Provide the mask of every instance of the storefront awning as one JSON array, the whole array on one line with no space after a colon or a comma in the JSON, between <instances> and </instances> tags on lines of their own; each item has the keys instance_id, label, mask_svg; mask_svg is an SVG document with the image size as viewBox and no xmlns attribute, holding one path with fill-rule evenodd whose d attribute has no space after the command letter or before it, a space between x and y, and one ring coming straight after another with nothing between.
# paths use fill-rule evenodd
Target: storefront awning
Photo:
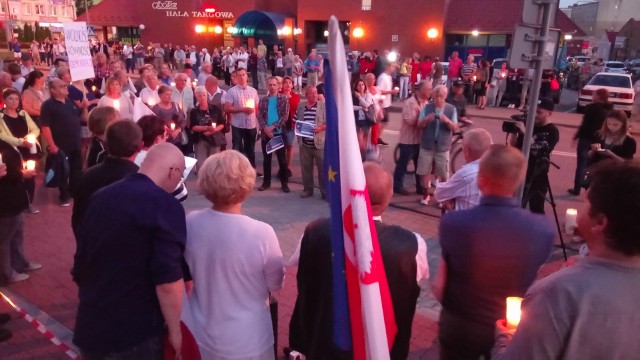
<instances>
[{"instance_id":1,"label":"storefront awning","mask_svg":"<svg viewBox=\"0 0 640 360\"><path fill-rule=\"evenodd\" d=\"M284 28L285 22L285 16L280 14L270 12L258 11L248 11L237 18L234 24L236 31L232 36L241 37L253 37L257 39L261 39L266 43L278 43L278 29Z\"/></svg>"}]
</instances>

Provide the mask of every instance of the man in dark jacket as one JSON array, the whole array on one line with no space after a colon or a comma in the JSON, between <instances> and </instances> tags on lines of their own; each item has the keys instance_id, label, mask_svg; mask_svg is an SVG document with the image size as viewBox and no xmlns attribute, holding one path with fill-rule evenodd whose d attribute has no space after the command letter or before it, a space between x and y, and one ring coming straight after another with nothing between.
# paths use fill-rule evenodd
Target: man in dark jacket
<instances>
[{"instance_id":1,"label":"man in dark jacket","mask_svg":"<svg viewBox=\"0 0 640 360\"><path fill-rule=\"evenodd\" d=\"M381 216L391 200L393 183L392 177L380 165L367 162L364 166L367 187L384 265L392 300L398 331L390 353L390 359L406 359L409 353L412 322L420 289L416 281L429 278L426 245L421 236L398 226L381 223ZM353 355L337 349L332 342L332 259L329 219L319 219L309 224L306 228L298 250L291 261L294 265L299 260L297 277L298 295L289 327L289 339L291 348L304 354L310 359L352 359Z\"/></svg>"},{"instance_id":2,"label":"man in dark jacket","mask_svg":"<svg viewBox=\"0 0 640 360\"><path fill-rule=\"evenodd\" d=\"M103 162L87 170L82 176L77 186L72 215L72 228L76 234L91 196L97 191L113 183L122 179L128 175L137 172L138 166L133 162L142 145L142 131L138 125L131 121L127 120L121 120L109 124L106 130L106 146L108 155Z\"/></svg>"}]
</instances>

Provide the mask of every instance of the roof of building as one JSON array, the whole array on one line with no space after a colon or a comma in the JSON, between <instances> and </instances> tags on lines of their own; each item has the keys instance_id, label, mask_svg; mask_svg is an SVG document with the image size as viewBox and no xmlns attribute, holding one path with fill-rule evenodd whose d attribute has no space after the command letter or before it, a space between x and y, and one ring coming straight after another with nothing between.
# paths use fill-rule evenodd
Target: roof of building
<instances>
[{"instance_id":1,"label":"roof of building","mask_svg":"<svg viewBox=\"0 0 640 360\"><path fill-rule=\"evenodd\" d=\"M627 23L624 24L626 25L623 25L620 31L629 27L630 27L630 29L640 30L640 20L637 20L633 18L630 18Z\"/></svg>"},{"instance_id":2,"label":"roof of building","mask_svg":"<svg viewBox=\"0 0 640 360\"><path fill-rule=\"evenodd\" d=\"M135 27L139 26L139 24L141 17L136 3L130 0L105 0L89 8L89 15L90 25L97 26ZM77 17L76 21L87 21L86 12Z\"/></svg>"},{"instance_id":3,"label":"roof of building","mask_svg":"<svg viewBox=\"0 0 640 360\"><path fill-rule=\"evenodd\" d=\"M446 32L450 33L461 32L469 32L472 28L477 29L482 33L509 33L513 32L515 24L520 23L524 4L524 0L514 0L510 1L496 0L483 0L480 7L477 0L456 0L451 2L448 9L444 27ZM577 36L582 36L586 35L582 29L578 26L563 12L559 10L556 13L556 23L554 27L558 28L564 33L573 33Z\"/></svg>"}]
</instances>

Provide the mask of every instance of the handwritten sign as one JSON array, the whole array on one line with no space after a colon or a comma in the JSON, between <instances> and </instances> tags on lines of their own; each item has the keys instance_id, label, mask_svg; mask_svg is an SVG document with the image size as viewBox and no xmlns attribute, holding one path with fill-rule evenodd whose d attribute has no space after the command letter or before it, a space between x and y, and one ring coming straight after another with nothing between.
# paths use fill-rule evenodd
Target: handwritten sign
<instances>
[{"instance_id":1,"label":"handwritten sign","mask_svg":"<svg viewBox=\"0 0 640 360\"><path fill-rule=\"evenodd\" d=\"M67 22L62 24L65 38L65 44L69 60L69 65L72 81L83 80L95 77L92 59L89 46L89 38L86 22Z\"/></svg>"}]
</instances>

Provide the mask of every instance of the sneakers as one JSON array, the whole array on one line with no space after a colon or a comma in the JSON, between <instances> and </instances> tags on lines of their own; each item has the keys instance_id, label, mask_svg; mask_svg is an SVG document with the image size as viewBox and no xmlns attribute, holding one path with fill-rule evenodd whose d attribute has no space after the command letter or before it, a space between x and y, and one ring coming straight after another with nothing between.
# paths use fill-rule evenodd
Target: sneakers
<instances>
[{"instance_id":1,"label":"sneakers","mask_svg":"<svg viewBox=\"0 0 640 360\"><path fill-rule=\"evenodd\" d=\"M282 191L285 193L289 193L290 191L290 187L289 189L288 184L282 184Z\"/></svg>"},{"instance_id":2,"label":"sneakers","mask_svg":"<svg viewBox=\"0 0 640 360\"><path fill-rule=\"evenodd\" d=\"M38 270L42 268L42 265L37 263L29 263L29 264L25 269L25 271L34 271Z\"/></svg>"},{"instance_id":3,"label":"sneakers","mask_svg":"<svg viewBox=\"0 0 640 360\"><path fill-rule=\"evenodd\" d=\"M431 196L427 196L425 197L424 197L420 200L420 204L423 205L429 205L430 197Z\"/></svg>"},{"instance_id":4,"label":"sneakers","mask_svg":"<svg viewBox=\"0 0 640 360\"><path fill-rule=\"evenodd\" d=\"M387 143L380 138L378 140L378 145L387 146L388 146L388 143Z\"/></svg>"},{"instance_id":5,"label":"sneakers","mask_svg":"<svg viewBox=\"0 0 640 360\"><path fill-rule=\"evenodd\" d=\"M10 283L15 283L23 281L28 279L29 277L29 275L22 273L15 273L9 280Z\"/></svg>"},{"instance_id":6,"label":"sneakers","mask_svg":"<svg viewBox=\"0 0 640 360\"><path fill-rule=\"evenodd\" d=\"M577 196L579 196L580 192L580 190L578 190L571 188L573 189L568 189L567 192L572 195Z\"/></svg>"}]
</instances>

